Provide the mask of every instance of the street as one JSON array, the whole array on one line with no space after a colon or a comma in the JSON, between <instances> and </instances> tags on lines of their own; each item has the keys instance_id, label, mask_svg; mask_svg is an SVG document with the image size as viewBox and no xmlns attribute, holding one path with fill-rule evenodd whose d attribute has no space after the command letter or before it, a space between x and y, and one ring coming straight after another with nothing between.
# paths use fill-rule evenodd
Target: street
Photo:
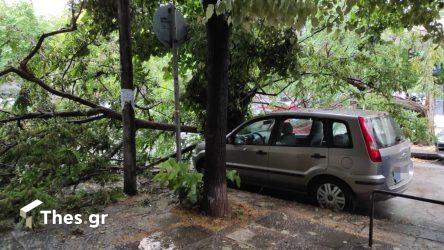
<instances>
[{"instance_id":1,"label":"street","mask_svg":"<svg viewBox=\"0 0 444 250\"><path fill-rule=\"evenodd\" d=\"M397 197L382 202L378 202L375 207L375 214L378 219L384 219L396 222L411 224L437 230L444 232L444 206L426 203ZM409 188L405 193L411 195L427 198L440 200L444 200L444 164L436 161L427 161L415 160L415 169L414 178Z\"/></svg>"}]
</instances>

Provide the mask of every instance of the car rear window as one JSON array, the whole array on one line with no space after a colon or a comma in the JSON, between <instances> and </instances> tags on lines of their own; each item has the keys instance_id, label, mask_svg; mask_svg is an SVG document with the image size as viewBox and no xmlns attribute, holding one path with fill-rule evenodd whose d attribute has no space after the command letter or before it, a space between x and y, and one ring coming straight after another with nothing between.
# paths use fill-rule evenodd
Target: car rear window
<instances>
[{"instance_id":1,"label":"car rear window","mask_svg":"<svg viewBox=\"0 0 444 250\"><path fill-rule=\"evenodd\" d=\"M366 122L377 144L378 148L384 148L392 146L402 142L404 138L398 125L390 116L380 116L382 117L366 118Z\"/></svg>"}]
</instances>

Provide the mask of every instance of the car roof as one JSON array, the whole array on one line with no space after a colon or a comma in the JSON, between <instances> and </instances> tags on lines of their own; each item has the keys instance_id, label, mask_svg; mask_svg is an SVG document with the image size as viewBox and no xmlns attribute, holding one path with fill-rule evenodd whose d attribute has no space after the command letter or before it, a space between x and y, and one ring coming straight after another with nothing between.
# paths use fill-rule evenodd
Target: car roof
<instances>
[{"instance_id":1,"label":"car roof","mask_svg":"<svg viewBox=\"0 0 444 250\"><path fill-rule=\"evenodd\" d=\"M316 117L337 118L352 118L363 117L367 118L371 117L384 116L388 114L386 112L357 109L301 109L297 110L281 111L275 112L271 112L264 115L261 117L282 116L312 116Z\"/></svg>"}]
</instances>

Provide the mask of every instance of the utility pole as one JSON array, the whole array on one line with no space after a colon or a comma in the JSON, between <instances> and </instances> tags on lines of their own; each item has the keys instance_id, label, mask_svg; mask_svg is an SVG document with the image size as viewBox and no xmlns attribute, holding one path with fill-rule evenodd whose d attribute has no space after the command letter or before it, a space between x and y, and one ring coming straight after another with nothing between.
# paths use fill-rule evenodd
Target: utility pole
<instances>
[{"instance_id":1,"label":"utility pole","mask_svg":"<svg viewBox=\"0 0 444 250\"><path fill-rule=\"evenodd\" d=\"M180 162L181 158L181 143L180 120L180 110L179 99L180 101L179 93L178 70L178 56L176 27L176 14L175 16L176 10L175 5L173 1L169 9L170 21L170 29L171 45L173 57L172 59L173 63L174 92L175 112L175 122L176 130L175 128L176 150L176 161Z\"/></svg>"},{"instance_id":2,"label":"utility pole","mask_svg":"<svg viewBox=\"0 0 444 250\"><path fill-rule=\"evenodd\" d=\"M119 30L120 61L121 67L121 99L122 111L123 133L123 159L124 171L124 192L129 195L134 195L137 193L136 170L136 158L135 137L134 106L133 74L132 69L131 32L130 23L129 0L118 0Z\"/></svg>"},{"instance_id":3,"label":"utility pole","mask_svg":"<svg viewBox=\"0 0 444 250\"><path fill-rule=\"evenodd\" d=\"M174 111L175 129L176 153L176 160L180 161L182 157L181 154L181 138L180 115L180 106L179 99L180 101L178 67L178 47L185 42L187 32L185 20L179 11L176 10L175 1L173 0L167 4L161 4L154 14L153 21L153 30L160 42L168 48L172 48L172 60L174 91L174 105L175 113Z\"/></svg>"}]
</instances>

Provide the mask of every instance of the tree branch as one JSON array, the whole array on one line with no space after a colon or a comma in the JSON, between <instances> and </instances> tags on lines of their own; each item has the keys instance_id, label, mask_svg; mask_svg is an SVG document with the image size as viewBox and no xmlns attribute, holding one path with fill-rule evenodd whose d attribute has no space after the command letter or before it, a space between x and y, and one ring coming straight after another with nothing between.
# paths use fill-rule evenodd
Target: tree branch
<instances>
[{"instance_id":1,"label":"tree branch","mask_svg":"<svg viewBox=\"0 0 444 250\"><path fill-rule=\"evenodd\" d=\"M288 84L286 85L281 89L275 93L268 93L264 91L262 87L260 87L260 90L262 90L255 93L257 94L269 96L277 96L287 89L290 86L294 83L296 82L288 82L290 83L286 83Z\"/></svg>"},{"instance_id":2,"label":"tree branch","mask_svg":"<svg viewBox=\"0 0 444 250\"><path fill-rule=\"evenodd\" d=\"M0 156L4 155L6 153L11 149L17 145L19 144L17 142L13 142L13 143L8 144L4 146L5 147L1 149L0 152Z\"/></svg>"},{"instance_id":3,"label":"tree branch","mask_svg":"<svg viewBox=\"0 0 444 250\"><path fill-rule=\"evenodd\" d=\"M90 101L69 93L55 89L47 84L41 79L37 77L27 68L27 64L31 58L33 58L38 51L42 46L45 39L51 36L74 31L77 29L76 23L83 7L83 1L80 7L80 11L76 16L74 12L73 13L70 27L43 34L39 39L37 43L31 51L20 63L19 68L14 67L10 67L0 72L0 77L10 73L14 73L26 80L35 83L48 92L54 95L73 101L91 108L98 111L95 114L101 113L108 118L122 121L122 114L118 112L108 108L100 106ZM136 128L141 128L156 129L170 131L174 131L176 127L172 124L160 123L138 119L136 119L135 122ZM3 123L11 121L17 121L29 119L40 118L46 119L54 117L67 117L68 114L59 113L54 116L54 114L31 113L27 115L3 120L0 123ZM182 126L182 131L187 132L197 132L196 128L188 126ZM76 116L74 113L70 116Z\"/></svg>"},{"instance_id":4,"label":"tree branch","mask_svg":"<svg viewBox=\"0 0 444 250\"><path fill-rule=\"evenodd\" d=\"M83 124L91 122L105 118L105 115L101 114L103 115L99 115L95 116L80 120L72 121L70 121L71 123L76 124Z\"/></svg>"},{"instance_id":5,"label":"tree branch","mask_svg":"<svg viewBox=\"0 0 444 250\"><path fill-rule=\"evenodd\" d=\"M2 71L0 71L0 77L1 77L10 73L12 73L14 68L12 67L10 67Z\"/></svg>"},{"instance_id":6,"label":"tree branch","mask_svg":"<svg viewBox=\"0 0 444 250\"><path fill-rule=\"evenodd\" d=\"M395 103L407 109L412 110L418 113L420 116L425 117L427 116L427 108L419 103L416 102L411 100L405 99L400 98L395 96L393 99Z\"/></svg>"},{"instance_id":7,"label":"tree branch","mask_svg":"<svg viewBox=\"0 0 444 250\"><path fill-rule=\"evenodd\" d=\"M100 116L91 117L87 119L78 121L71 121L76 124L80 124L104 118L109 118L121 121L122 119L122 114L110 109L99 107L85 111L72 111L50 112L35 112L0 120L0 124L2 124L10 122L27 120L34 119L47 119L59 117L64 118L72 117L89 116L104 114ZM161 123L150 121L143 120L139 119L135 119L136 128L144 128L161 130L166 131L175 131L175 125L173 124ZM197 131L196 127L186 126L181 126L181 130L184 132L196 133Z\"/></svg>"},{"instance_id":8,"label":"tree branch","mask_svg":"<svg viewBox=\"0 0 444 250\"><path fill-rule=\"evenodd\" d=\"M18 116L11 117L6 119L0 120L0 124L2 124L10 122L27 120L34 119L46 119L60 117L65 118L70 117L89 116L98 114L101 112L100 109L91 109L87 111L73 111L51 112L35 112L22 115Z\"/></svg>"},{"instance_id":9,"label":"tree branch","mask_svg":"<svg viewBox=\"0 0 444 250\"><path fill-rule=\"evenodd\" d=\"M140 173L147 169L155 166L161 163L166 161L171 158L175 157L176 153L177 152L175 152L171 154L156 160L153 162L145 166L142 166L138 168L137 172ZM193 144L181 149L182 154L184 154L193 150L197 145L198 144Z\"/></svg>"}]
</instances>

